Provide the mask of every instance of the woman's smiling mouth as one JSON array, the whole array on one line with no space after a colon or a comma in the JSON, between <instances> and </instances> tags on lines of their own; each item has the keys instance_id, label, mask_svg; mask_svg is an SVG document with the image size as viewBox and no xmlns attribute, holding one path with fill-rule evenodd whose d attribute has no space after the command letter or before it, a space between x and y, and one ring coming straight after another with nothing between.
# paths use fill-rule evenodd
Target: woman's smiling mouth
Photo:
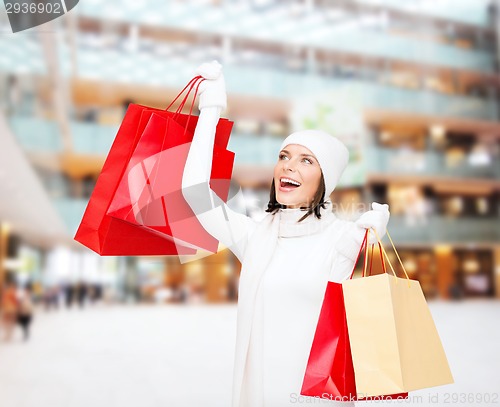
<instances>
[{"instance_id":1,"label":"woman's smiling mouth","mask_svg":"<svg viewBox=\"0 0 500 407\"><path fill-rule=\"evenodd\" d=\"M301 186L301 183L297 181L290 178L283 177L281 178L280 179L280 187L279 189L284 192L288 192L293 190Z\"/></svg>"}]
</instances>

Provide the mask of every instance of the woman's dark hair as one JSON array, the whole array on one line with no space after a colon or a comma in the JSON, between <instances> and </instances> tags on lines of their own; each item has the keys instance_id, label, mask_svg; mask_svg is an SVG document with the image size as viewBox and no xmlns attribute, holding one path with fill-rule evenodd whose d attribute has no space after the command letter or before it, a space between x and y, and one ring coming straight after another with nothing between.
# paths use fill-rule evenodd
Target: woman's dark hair
<instances>
[{"instance_id":1,"label":"woman's dark hair","mask_svg":"<svg viewBox=\"0 0 500 407\"><path fill-rule=\"evenodd\" d=\"M300 218L298 222L300 222L305 219L310 215L314 213L314 214L319 220L321 217L320 208L326 209L324 200L326 190L324 180L323 173L321 173L320 184L311 203L310 207L302 207L299 209L307 210L306 214ZM274 179L273 179L270 191L270 198L266 212L274 214L280 209L285 209L286 205L279 204L276 199L276 191Z\"/></svg>"}]
</instances>

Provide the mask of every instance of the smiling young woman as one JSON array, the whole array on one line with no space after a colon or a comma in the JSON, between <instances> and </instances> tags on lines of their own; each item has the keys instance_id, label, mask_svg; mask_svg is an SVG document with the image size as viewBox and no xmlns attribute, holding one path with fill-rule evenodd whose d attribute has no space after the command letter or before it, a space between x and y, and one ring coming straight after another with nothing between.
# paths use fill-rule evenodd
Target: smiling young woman
<instances>
[{"instance_id":1,"label":"smiling young woman","mask_svg":"<svg viewBox=\"0 0 500 407\"><path fill-rule=\"evenodd\" d=\"M239 285L238 314L232 396L232 407L290 406L297 403L326 287L328 280L340 282L348 278L353 268L366 228L374 228L380 237L384 235L389 216L388 206L372 203L373 210L365 212L356 222L341 220L333 213L330 198L348 162L348 150L339 140L322 131L306 130L293 133L284 140L277 156L266 217L259 222L230 209L209 187L215 130L221 112L226 106L225 86L220 64L214 62L201 65L196 72L207 79L200 84L200 114L183 175L183 195L204 228L234 253L242 264Z\"/></svg>"},{"instance_id":2,"label":"smiling young woman","mask_svg":"<svg viewBox=\"0 0 500 407\"><path fill-rule=\"evenodd\" d=\"M292 209L304 207L305 208L309 207L317 191L319 190L322 172L317 159L311 151L302 145L294 144L290 144L279 153L279 160L274 169L273 186L278 186L275 192L276 200L287 207Z\"/></svg>"},{"instance_id":3,"label":"smiling young woman","mask_svg":"<svg viewBox=\"0 0 500 407\"><path fill-rule=\"evenodd\" d=\"M290 144L280 151L278 161L274 169L274 174L270 192L270 200L266 212L274 213L280 209L288 208L293 209L305 209L306 213L299 221L303 220L308 216L313 213L319 218L321 217L320 209L325 207L324 199L325 197L325 187L324 178L318 160L308 148L298 144Z\"/></svg>"}]
</instances>

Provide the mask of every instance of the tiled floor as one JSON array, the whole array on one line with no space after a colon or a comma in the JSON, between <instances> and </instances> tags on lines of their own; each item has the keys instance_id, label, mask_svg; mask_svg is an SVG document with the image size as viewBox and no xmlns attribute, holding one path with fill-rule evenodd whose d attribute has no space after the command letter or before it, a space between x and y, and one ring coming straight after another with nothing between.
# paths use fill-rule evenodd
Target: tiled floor
<instances>
[{"instance_id":1,"label":"tiled floor","mask_svg":"<svg viewBox=\"0 0 500 407\"><path fill-rule=\"evenodd\" d=\"M37 313L31 340L23 344L19 331L12 343L0 342L0 407L189 407L193 406L216 407L230 406L230 402L236 317L235 305L193 306L167 306L119 306L64 310L48 313L41 311ZM500 301L477 300L461 302L428 302L448 357L455 380L454 384L411 392L409 401L386 404L409 404L422 406L483 405L500 406ZM296 405L312 405L303 400ZM492 399L489 404L484 402L488 396Z\"/></svg>"}]
</instances>

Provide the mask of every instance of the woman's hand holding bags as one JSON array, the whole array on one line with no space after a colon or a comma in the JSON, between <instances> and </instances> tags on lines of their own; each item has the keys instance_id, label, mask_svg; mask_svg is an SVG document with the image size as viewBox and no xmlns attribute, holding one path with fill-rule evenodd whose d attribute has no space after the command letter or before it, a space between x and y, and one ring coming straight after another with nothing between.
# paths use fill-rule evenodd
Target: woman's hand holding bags
<instances>
[{"instance_id":1,"label":"woman's hand holding bags","mask_svg":"<svg viewBox=\"0 0 500 407\"><path fill-rule=\"evenodd\" d=\"M355 223L359 226L366 229L374 229L376 233L370 234L368 241L368 244L373 244L377 243L377 235L381 239L385 236L386 232L387 225L390 217L389 206L386 204L380 204L376 202L373 202L372 205L373 210L368 211L363 214Z\"/></svg>"},{"instance_id":2,"label":"woman's hand holding bags","mask_svg":"<svg viewBox=\"0 0 500 407\"><path fill-rule=\"evenodd\" d=\"M205 79L201 83L198 90L199 98L199 109L210 107L218 107L224 110L227 105L227 98L224 77L222 73L222 65L215 60L210 63L204 63L197 68L196 74L201 76Z\"/></svg>"}]
</instances>

